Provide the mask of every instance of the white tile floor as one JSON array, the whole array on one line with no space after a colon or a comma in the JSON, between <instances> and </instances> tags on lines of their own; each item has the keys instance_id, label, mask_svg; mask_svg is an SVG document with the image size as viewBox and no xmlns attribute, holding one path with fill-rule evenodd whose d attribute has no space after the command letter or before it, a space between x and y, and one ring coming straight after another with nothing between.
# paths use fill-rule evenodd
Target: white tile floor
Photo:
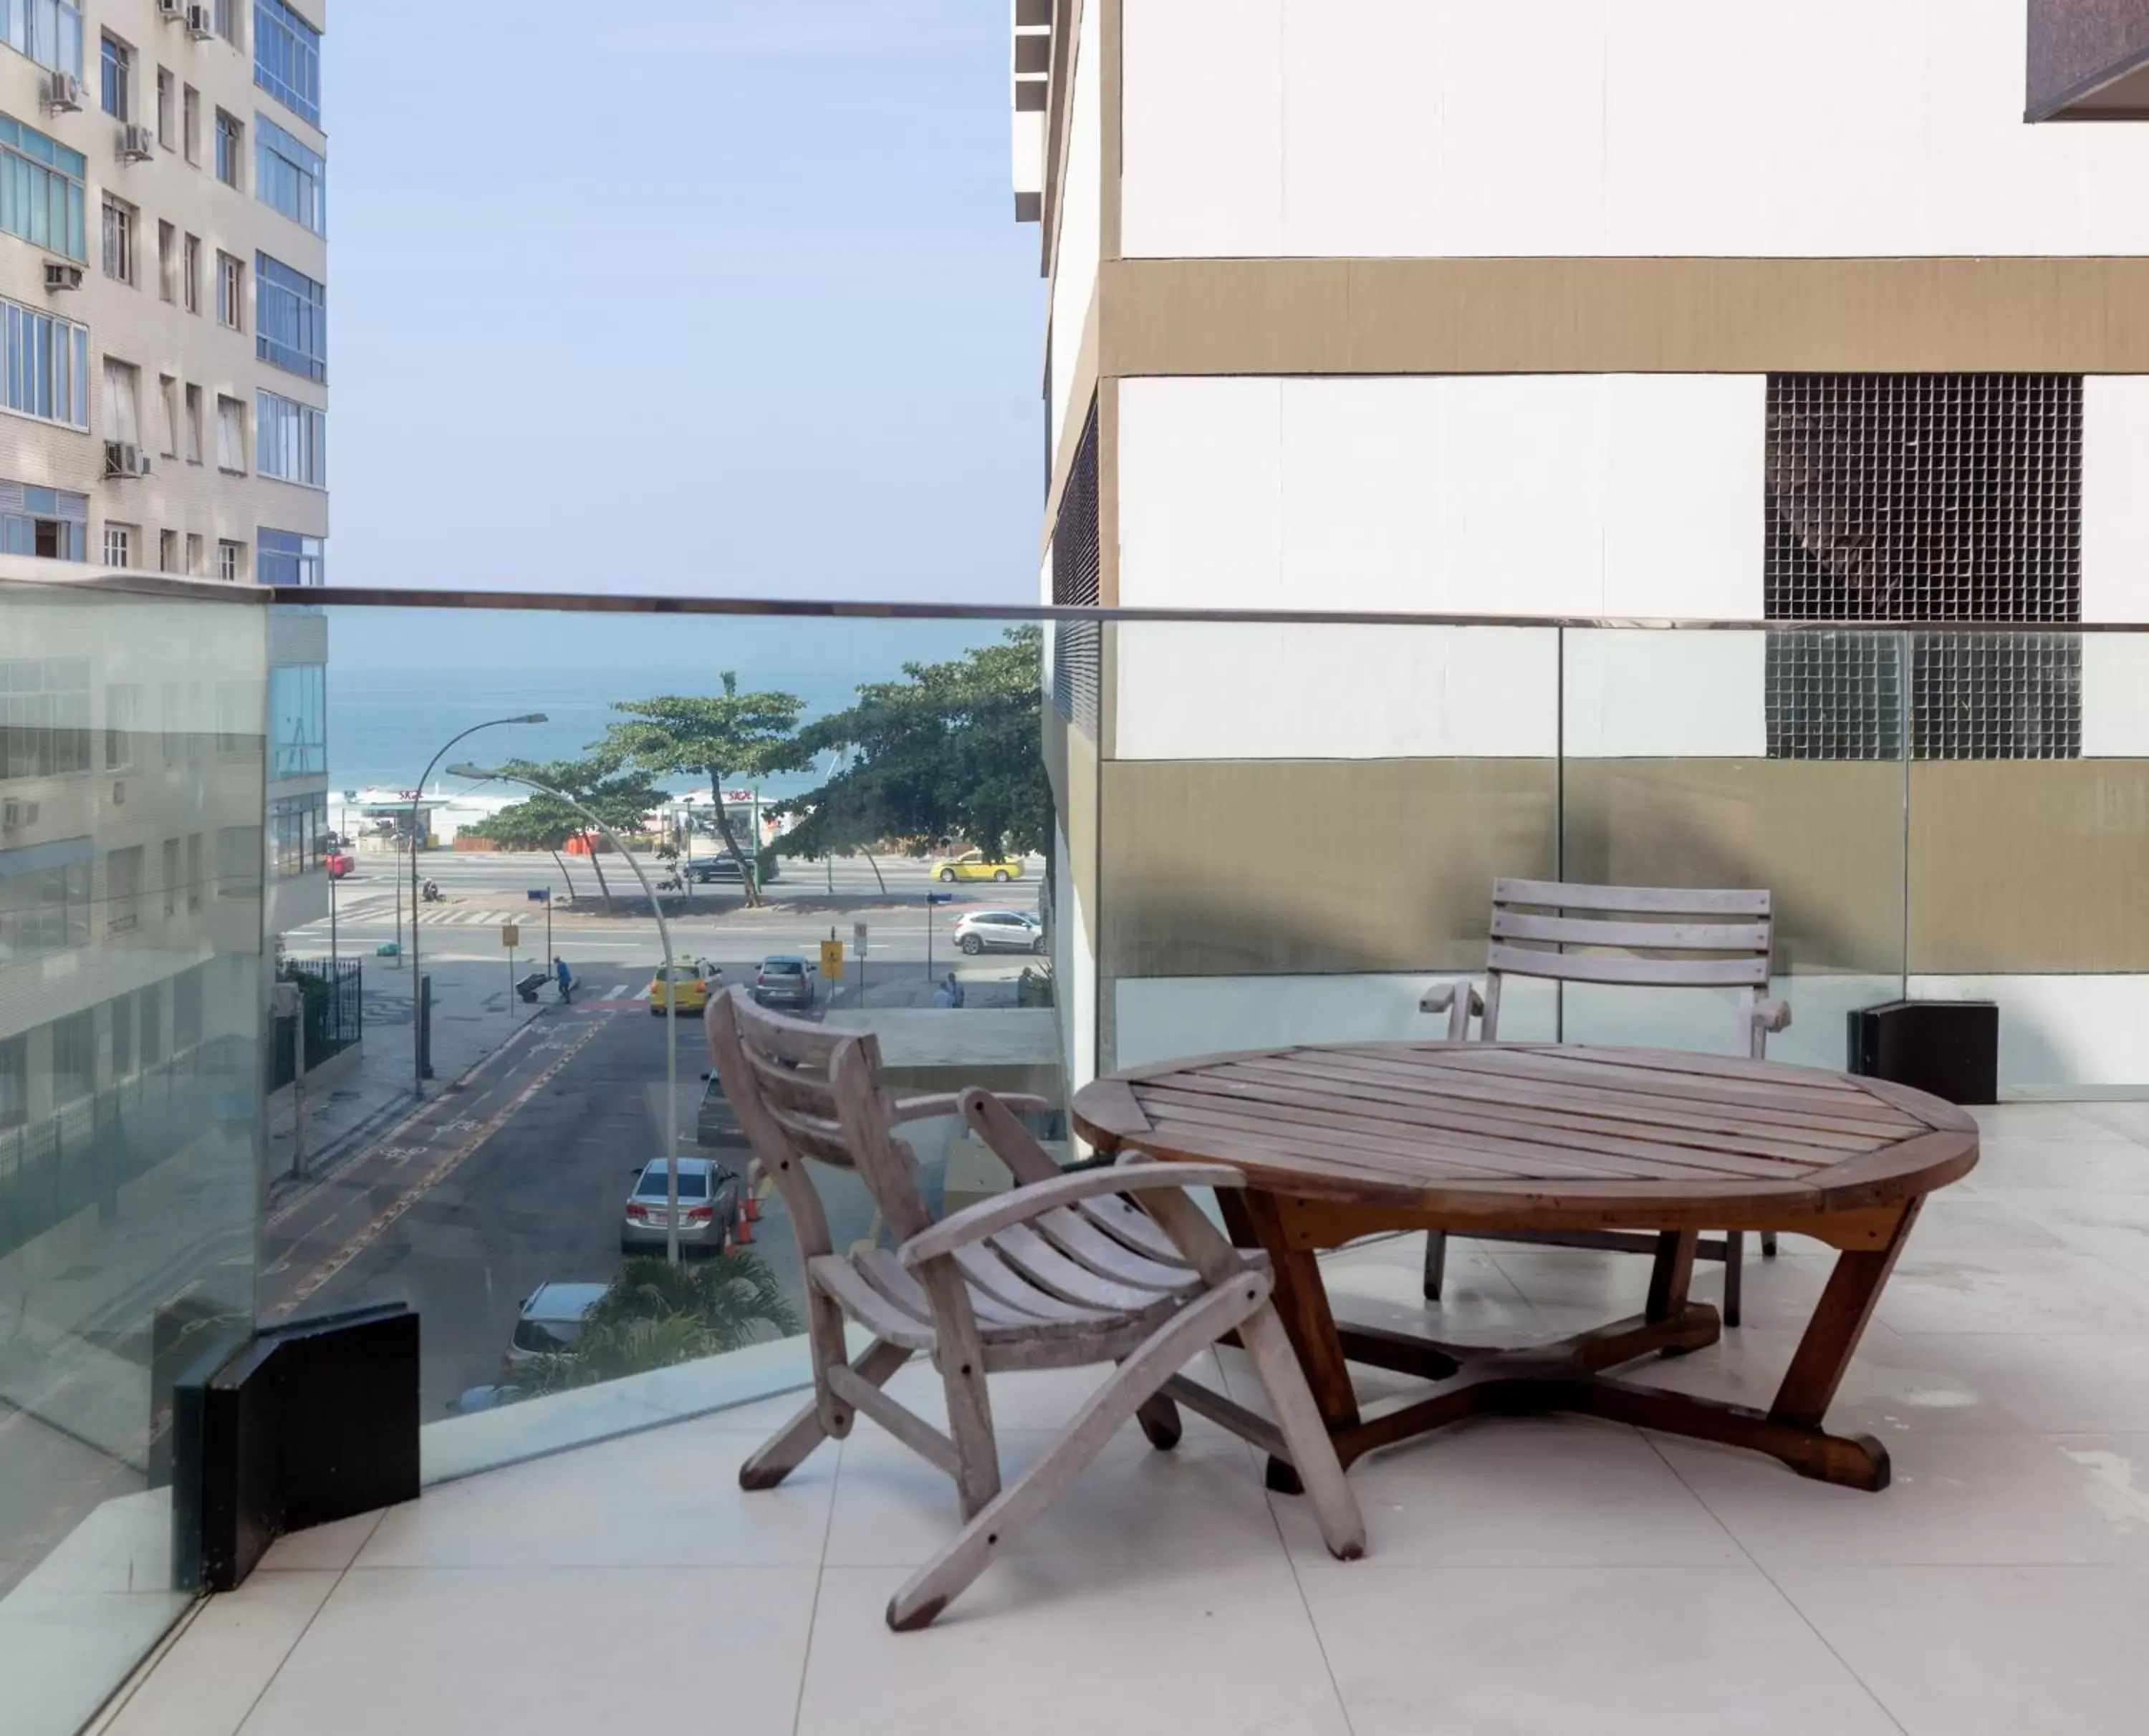
<instances>
[{"instance_id":1,"label":"white tile floor","mask_svg":"<svg viewBox=\"0 0 2149 1736\"><path fill-rule=\"evenodd\" d=\"M954 1526L947 1483L869 1425L770 1494L739 1493L735 1467L793 1400L727 1412L444 1486L414 1505L283 1541L241 1592L207 1603L111 1719L109 1736L458 1736L472 1730L581 1736L615 1723L759 1733L1326 1733L1905 1731L1919 1736L2141 1731L2149 1697L2149 1115L2043 1105L1988 1114L1984 1167L1930 1206L1830 1419L1889 1444L1895 1486L1876 1497L1804 1482L1769 1460L1587 1420L1485 1420L1375 1457L1352 1471L1371 1534L1366 1561L1331 1562L1296 1502L1265 1495L1253 1452L1195 1419L1177 1452L1154 1453L1133 1430L929 1633L895 1637L881 1623L888 1593ZM1449 1336L1516 1340L1554 1335L1639 1307L1643 1261L1458 1242L1441 1316ZM1703 1353L1632 1371L1670 1386L1764 1401L1827 1267L1821 1250L1787 1238L1781 1260L1749 1264L1749 1326ZM1420 1318L1414 1237L1336 1257L1331 1285L1360 1314ZM1009 1460L1034 1453L1085 1390L1085 1377L1021 1376L994 1384ZM918 1367L898 1378L909 1402L933 1409L933 1381ZM1220 1374L1245 1398L1251 1384L1229 1351Z\"/></svg>"}]
</instances>

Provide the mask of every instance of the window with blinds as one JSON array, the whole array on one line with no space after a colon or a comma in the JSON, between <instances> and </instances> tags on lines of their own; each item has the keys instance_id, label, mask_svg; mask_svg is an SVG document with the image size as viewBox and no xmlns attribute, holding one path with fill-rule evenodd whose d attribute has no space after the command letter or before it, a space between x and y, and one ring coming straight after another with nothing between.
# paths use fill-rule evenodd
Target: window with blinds
<instances>
[{"instance_id":1,"label":"window with blinds","mask_svg":"<svg viewBox=\"0 0 2149 1736\"><path fill-rule=\"evenodd\" d=\"M1097 417L1092 405L1071 464L1055 523L1051 550L1052 600L1055 606L1095 606L1100 602L1100 548L1097 480ZM1098 734L1100 684L1101 626L1095 621L1055 622L1052 676L1052 702L1061 717L1093 738Z\"/></svg>"}]
</instances>

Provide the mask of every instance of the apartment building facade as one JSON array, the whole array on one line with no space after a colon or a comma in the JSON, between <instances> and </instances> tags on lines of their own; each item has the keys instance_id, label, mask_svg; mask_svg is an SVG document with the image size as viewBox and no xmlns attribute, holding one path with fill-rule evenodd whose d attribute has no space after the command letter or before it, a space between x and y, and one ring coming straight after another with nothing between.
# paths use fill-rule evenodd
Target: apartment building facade
<instances>
[{"instance_id":1,"label":"apartment building facade","mask_svg":"<svg viewBox=\"0 0 2149 1736\"><path fill-rule=\"evenodd\" d=\"M230 582L320 583L328 532L325 161L320 81L322 0L0 0L0 318L6 320L6 392L0 404L0 553Z\"/></svg>"},{"instance_id":2,"label":"apartment building facade","mask_svg":"<svg viewBox=\"0 0 2149 1736\"><path fill-rule=\"evenodd\" d=\"M1015 0L1012 68L1016 217L1037 219L1050 309L1040 376L1048 444L1040 596L1133 607L1752 623L1752 632L1651 635L1382 626L1123 626L1057 636L1052 749L1062 822L1061 990L1074 1074L1175 1053L1312 1035L1433 1034L1413 1010L1423 984L1481 963L1488 881L1497 872L1639 882L1693 873L1778 888L1797 1024L1786 1052L1840 1064L1843 1009L1897 990L1998 999L2006 1080L2057 1089L2136 1079L2149 986L2141 828L2077 819L2141 812L2148 743L2137 640L1992 630L2149 621L2149 136L2136 128L2026 126L2027 0L1642 0L1496 7L1452 0ZM2049 883L2046 917L1996 922L2004 887ZM1305 889L1307 848L1334 853L1337 888ZM1875 634L1885 621L1963 625L1962 633Z\"/></svg>"}]
</instances>

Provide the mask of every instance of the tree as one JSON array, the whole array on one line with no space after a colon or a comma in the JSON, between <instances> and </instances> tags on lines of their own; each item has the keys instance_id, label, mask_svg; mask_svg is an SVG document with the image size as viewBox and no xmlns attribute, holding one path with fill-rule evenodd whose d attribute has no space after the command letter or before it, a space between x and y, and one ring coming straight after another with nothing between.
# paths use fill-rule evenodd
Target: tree
<instances>
[{"instance_id":1,"label":"tree","mask_svg":"<svg viewBox=\"0 0 2149 1736\"><path fill-rule=\"evenodd\" d=\"M903 665L903 680L861 686L856 705L807 726L798 738L812 754L833 751L843 756L838 769L820 787L784 805L805 817L781 842L785 853L812 857L900 838L912 854L922 854L938 838L959 835L994 860L1048 848L1051 823L1051 798L1042 757L1039 627L1009 628L999 642L972 649L957 661Z\"/></svg>"},{"instance_id":2,"label":"tree","mask_svg":"<svg viewBox=\"0 0 2149 1736\"><path fill-rule=\"evenodd\" d=\"M707 696L672 696L614 704L628 719L607 731L605 746L627 762L652 775L696 772L710 780L713 817L720 841L738 868L747 903L762 903L755 873L734 833L722 802L723 787L735 777L753 777L803 768L812 762L798 746L798 718L804 702L796 696L778 692L739 692L736 671L721 674L722 693Z\"/></svg>"},{"instance_id":3,"label":"tree","mask_svg":"<svg viewBox=\"0 0 2149 1736\"><path fill-rule=\"evenodd\" d=\"M622 768L622 756L601 746L582 758L543 762L511 760L502 770L508 777L548 787L578 801L617 832L637 829L648 813L667 800L666 793L637 770ZM488 826L488 835L501 842L500 820L507 820L509 832L540 840L535 847L557 851L571 839L581 838L596 877L606 914L612 911L612 897L603 871L599 838L587 818L571 804L539 789L528 800L508 809Z\"/></svg>"},{"instance_id":4,"label":"tree","mask_svg":"<svg viewBox=\"0 0 2149 1736\"><path fill-rule=\"evenodd\" d=\"M577 895L561 852L570 838L576 835L581 819L567 805L548 795L533 795L531 798L500 811L474 829L501 849L517 852L544 850L551 855L566 885L571 904Z\"/></svg>"}]
</instances>

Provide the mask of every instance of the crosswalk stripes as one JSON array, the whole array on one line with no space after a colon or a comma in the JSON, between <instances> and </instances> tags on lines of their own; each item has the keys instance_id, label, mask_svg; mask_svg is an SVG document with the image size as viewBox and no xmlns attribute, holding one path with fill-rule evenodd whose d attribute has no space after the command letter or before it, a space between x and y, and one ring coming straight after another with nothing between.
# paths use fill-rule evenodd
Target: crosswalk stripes
<instances>
[{"instance_id":1,"label":"crosswalk stripes","mask_svg":"<svg viewBox=\"0 0 2149 1736\"><path fill-rule=\"evenodd\" d=\"M617 1000L627 999L631 985L623 983L614 986L609 994L601 998L611 1000Z\"/></svg>"}]
</instances>

